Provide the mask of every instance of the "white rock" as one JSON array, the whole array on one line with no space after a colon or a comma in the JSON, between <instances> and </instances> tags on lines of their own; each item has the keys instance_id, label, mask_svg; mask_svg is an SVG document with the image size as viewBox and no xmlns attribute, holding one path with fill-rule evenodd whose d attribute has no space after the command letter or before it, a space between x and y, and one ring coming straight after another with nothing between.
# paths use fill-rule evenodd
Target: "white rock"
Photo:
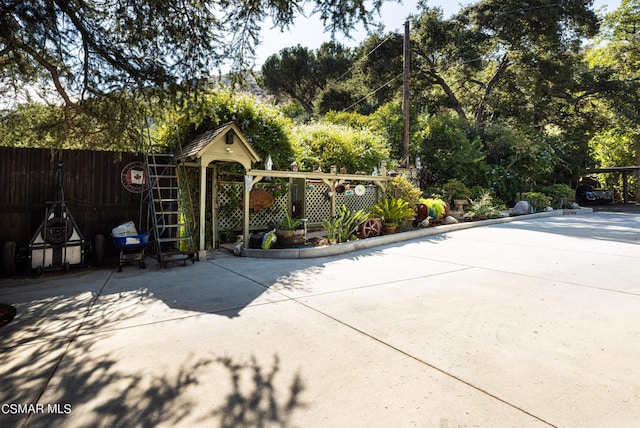
<instances>
[{"instance_id":1,"label":"white rock","mask_svg":"<svg viewBox=\"0 0 640 428\"><path fill-rule=\"evenodd\" d=\"M515 205L512 211L514 215L519 215L528 214L532 212L533 212L530 205L528 201L520 201L515 204Z\"/></svg>"},{"instance_id":2,"label":"white rock","mask_svg":"<svg viewBox=\"0 0 640 428\"><path fill-rule=\"evenodd\" d=\"M451 216L447 216L444 221L445 224L457 224L458 222L458 220Z\"/></svg>"}]
</instances>

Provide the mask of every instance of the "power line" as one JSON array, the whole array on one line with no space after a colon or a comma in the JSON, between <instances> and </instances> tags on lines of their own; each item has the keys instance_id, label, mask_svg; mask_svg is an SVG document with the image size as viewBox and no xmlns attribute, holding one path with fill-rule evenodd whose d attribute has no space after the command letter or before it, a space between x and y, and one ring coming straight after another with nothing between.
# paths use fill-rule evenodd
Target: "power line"
<instances>
[{"instance_id":1,"label":"power line","mask_svg":"<svg viewBox=\"0 0 640 428\"><path fill-rule=\"evenodd\" d=\"M486 57L481 56L476 58L463 61L457 61L447 66L434 66L417 70L415 74L418 75L428 72L436 72L441 71L447 67L462 65L480 61L487 60ZM562 6L562 2L545 5L525 7L497 13L495 14L497 15L522 14L524 12L555 7ZM370 96L378 92L403 75L401 72L399 75L391 79L373 91L364 96L349 106L341 111L346 111L361 103ZM393 36L398 34L399 28L398 28L388 34L386 38L364 56L364 59L368 57L385 43ZM337 83L356 67L356 63L352 67L336 79L333 83ZM563 43L555 43L550 46L561 45Z\"/></svg>"},{"instance_id":2,"label":"power line","mask_svg":"<svg viewBox=\"0 0 640 428\"><path fill-rule=\"evenodd\" d=\"M368 53L364 55L364 59L368 57L377 50L381 46L387 42L388 42L391 37L392 36L396 34L397 33L391 32L390 32L384 40L379 43L378 44L375 48L371 49ZM334 83L338 83L339 82L356 67L357 63L352 65L349 69L340 75L334 82Z\"/></svg>"},{"instance_id":3,"label":"power line","mask_svg":"<svg viewBox=\"0 0 640 428\"><path fill-rule=\"evenodd\" d=\"M370 96L375 94L394 81L403 76L403 73L400 73L373 91L372 91L361 98L355 102L351 105L343 109L342 111L346 111L357 105L363 101Z\"/></svg>"}]
</instances>

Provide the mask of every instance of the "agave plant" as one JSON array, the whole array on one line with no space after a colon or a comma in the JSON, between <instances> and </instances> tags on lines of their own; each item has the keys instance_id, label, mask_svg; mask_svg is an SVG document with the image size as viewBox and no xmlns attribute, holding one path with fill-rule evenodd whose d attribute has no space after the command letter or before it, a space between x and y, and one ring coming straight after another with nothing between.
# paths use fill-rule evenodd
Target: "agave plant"
<instances>
[{"instance_id":1,"label":"agave plant","mask_svg":"<svg viewBox=\"0 0 640 428\"><path fill-rule=\"evenodd\" d=\"M337 209L336 216L330 219L324 219L322 222L324 227L327 232L327 237L330 241L339 242L337 243L348 241L355 233L360 225L369 217L363 210L351 211L344 205Z\"/></svg>"},{"instance_id":2,"label":"agave plant","mask_svg":"<svg viewBox=\"0 0 640 428\"><path fill-rule=\"evenodd\" d=\"M386 226L396 226L398 222L404 219L410 218L415 216L415 212L409 205L407 202L399 198L393 198L387 199L383 198L378 200L376 205L370 209L373 216L382 218Z\"/></svg>"}]
</instances>

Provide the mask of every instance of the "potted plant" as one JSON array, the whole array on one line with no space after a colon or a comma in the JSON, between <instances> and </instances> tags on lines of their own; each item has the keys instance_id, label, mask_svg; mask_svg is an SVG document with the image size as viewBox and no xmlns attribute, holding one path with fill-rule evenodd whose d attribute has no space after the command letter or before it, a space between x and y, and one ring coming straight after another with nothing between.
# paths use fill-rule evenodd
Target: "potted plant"
<instances>
[{"instance_id":1,"label":"potted plant","mask_svg":"<svg viewBox=\"0 0 640 428\"><path fill-rule=\"evenodd\" d=\"M285 211L285 217L276 228L277 245L284 248L304 245L305 241L304 219L294 219Z\"/></svg>"},{"instance_id":2,"label":"potted plant","mask_svg":"<svg viewBox=\"0 0 640 428\"><path fill-rule=\"evenodd\" d=\"M372 215L382 218L386 233L395 233L395 231L399 221L414 217L415 213L414 211L407 202L399 198L391 198L389 199L379 199L376 205L371 210Z\"/></svg>"}]
</instances>

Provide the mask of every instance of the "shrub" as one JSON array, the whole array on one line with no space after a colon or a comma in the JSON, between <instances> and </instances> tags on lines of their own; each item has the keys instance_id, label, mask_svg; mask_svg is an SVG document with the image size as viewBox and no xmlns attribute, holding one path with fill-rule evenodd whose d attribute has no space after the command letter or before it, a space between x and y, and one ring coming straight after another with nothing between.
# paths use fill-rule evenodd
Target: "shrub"
<instances>
[{"instance_id":1,"label":"shrub","mask_svg":"<svg viewBox=\"0 0 640 428\"><path fill-rule=\"evenodd\" d=\"M485 175L486 166L484 148L479 135L469 126L468 122L455 118L438 115L434 116L422 115L416 120L416 126L420 127L421 131L414 133L412 137L415 152L418 156L423 166L423 170L431 183L444 183L453 178L464 177L470 182L481 182Z\"/></svg>"},{"instance_id":2,"label":"shrub","mask_svg":"<svg viewBox=\"0 0 640 428\"><path fill-rule=\"evenodd\" d=\"M441 186L441 193L445 201L450 203L457 199L467 199L471 196L471 192L467 186L463 182L458 179L453 178L455 179L451 179Z\"/></svg>"},{"instance_id":3,"label":"shrub","mask_svg":"<svg viewBox=\"0 0 640 428\"><path fill-rule=\"evenodd\" d=\"M323 171L329 171L331 165L346 168L349 173L360 171L371 173L383 160L387 160L389 156L389 148L385 140L379 135L367 128L356 129L345 126L328 123L314 123L307 125L301 125L294 128L293 133L293 143L296 159L303 169L310 170L315 164L320 165Z\"/></svg>"},{"instance_id":4,"label":"shrub","mask_svg":"<svg viewBox=\"0 0 640 428\"><path fill-rule=\"evenodd\" d=\"M523 200L529 201L533 207L536 212L542 211L549 206L551 198L548 196L540 192L524 192L522 195Z\"/></svg>"},{"instance_id":5,"label":"shrub","mask_svg":"<svg viewBox=\"0 0 640 428\"><path fill-rule=\"evenodd\" d=\"M555 184L541 188L541 192L550 197L551 201L551 205L554 209L571 208L572 202L576 201L575 200L575 192L569 185L563 184Z\"/></svg>"},{"instance_id":6,"label":"shrub","mask_svg":"<svg viewBox=\"0 0 640 428\"><path fill-rule=\"evenodd\" d=\"M493 198L492 192L488 189L480 186L473 186L470 190L470 191L469 199L480 199L483 195L488 194Z\"/></svg>"},{"instance_id":7,"label":"shrub","mask_svg":"<svg viewBox=\"0 0 640 428\"><path fill-rule=\"evenodd\" d=\"M413 184L404 176L396 176L386 184L386 196L389 198L393 198L400 199L407 202L412 208L416 204L422 195L422 190Z\"/></svg>"},{"instance_id":8,"label":"shrub","mask_svg":"<svg viewBox=\"0 0 640 428\"><path fill-rule=\"evenodd\" d=\"M214 129L228 122L233 121L241 128L243 134L264 160L271 154L274 169L288 169L294 157L294 151L289 133L291 122L275 107L258 101L256 97L248 94L237 93L226 90L213 90L210 92L202 93L187 102L166 107L162 118L158 118L153 137L158 146L165 146L167 151L175 149L179 143L185 145L204 132Z\"/></svg>"},{"instance_id":9,"label":"shrub","mask_svg":"<svg viewBox=\"0 0 640 428\"><path fill-rule=\"evenodd\" d=\"M470 207L468 211L472 217L482 217L493 218L498 216L499 210L494 203L493 198L490 192L486 191L474 199L470 199Z\"/></svg>"}]
</instances>

